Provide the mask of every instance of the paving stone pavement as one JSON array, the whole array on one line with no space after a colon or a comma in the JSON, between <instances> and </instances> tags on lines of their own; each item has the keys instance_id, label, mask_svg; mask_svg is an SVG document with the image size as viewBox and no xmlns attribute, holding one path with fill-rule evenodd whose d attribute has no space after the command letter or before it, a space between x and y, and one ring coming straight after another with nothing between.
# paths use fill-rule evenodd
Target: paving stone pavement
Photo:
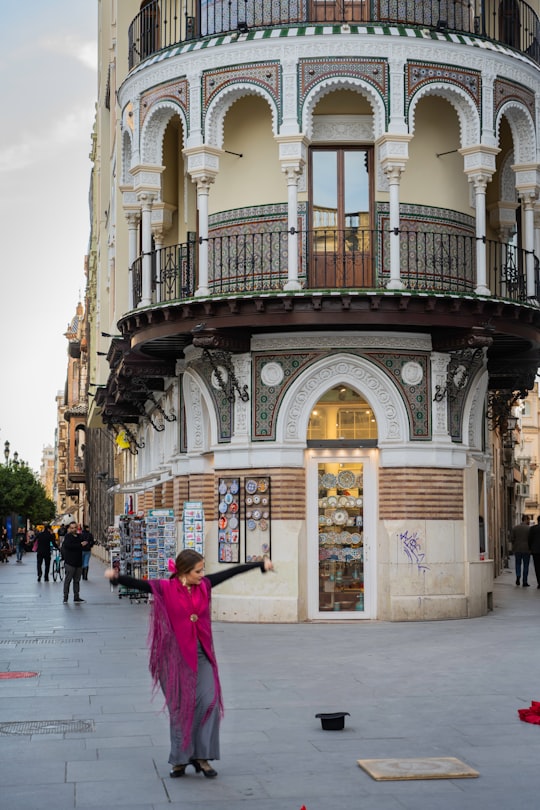
<instances>
[{"instance_id":1,"label":"paving stone pavement","mask_svg":"<svg viewBox=\"0 0 540 810\"><path fill-rule=\"evenodd\" d=\"M0 807L4 810L87 810L188 808L195 810L306 810L528 810L539 806L540 727L520 722L516 711L540 698L540 588L516 588L513 570L506 571L494 585L494 612L480 619L423 623L337 622L289 625L214 624L214 633L227 711L222 726L222 759L216 764L218 779L208 780L190 770L184 779L168 778L168 722L159 695L152 703L146 644L148 606L119 599L103 577L104 566L93 558L88 582L80 583L85 604L62 603L62 584L36 581L34 554L29 553L22 564L0 564L0 672L30 671L36 677L0 680ZM481 773L477 779L376 782L356 764L360 758L456 757ZM316 712L349 711L344 731L324 731Z\"/></svg>"}]
</instances>

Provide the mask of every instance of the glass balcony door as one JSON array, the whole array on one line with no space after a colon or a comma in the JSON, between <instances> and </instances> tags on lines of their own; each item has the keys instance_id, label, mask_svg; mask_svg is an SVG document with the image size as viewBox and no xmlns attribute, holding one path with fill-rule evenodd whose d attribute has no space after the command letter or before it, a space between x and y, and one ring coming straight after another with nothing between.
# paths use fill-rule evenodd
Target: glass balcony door
<instances>
[{"instance_id":1,"label":"glass balcony door","mask_svg":"<svg viewBox=\"0 0 540 810\"><path fill-rule=\"evenodd\" d=\"M310 268L310 286L326 288L371 287L373 279L371 252L371 189L369 165L371 158L371 150L342 148L314 148L311 154L311 222L312 244Z\"/></svg>"}]
</instances>

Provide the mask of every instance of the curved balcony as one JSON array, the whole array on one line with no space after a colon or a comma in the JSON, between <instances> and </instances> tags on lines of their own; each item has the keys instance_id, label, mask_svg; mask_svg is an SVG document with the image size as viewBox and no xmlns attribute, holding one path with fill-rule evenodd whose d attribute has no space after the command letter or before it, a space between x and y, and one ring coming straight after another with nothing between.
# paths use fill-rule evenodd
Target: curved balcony
<instances>
[{"instance_id":1,"label":"curved balcony","mask_svg":"<svg viewBox=\"0 0 540 810\"><path fill-rule=\"evenodd\" d=\"M298 233L298 279L303 291L338 290L342 292L386 290L390 279L390 232L386 230L351 229L340 231L333 229L318 229ZM288 281L290 231L264 231L222 235L208 238L208 286L211 296L226 297L283 291ZM400 282L405 291L473 295L477 284L477 241L474 235L446 232L403 231L399 233L400 247ZM486 278L492 297L521 304L536 304L540 299L539 264L534 256L534 296L528 295L526 279L527 252L513 245L486 240ZM156 250L151 254L152 280L152 305L184 301L194 298L197 286L197 243L189 242ZM143 257L139 257L132 266L133 306L138 307L142 300L143 278Z\"/></svg>"},{"instance_id":2,"label":"curved balcony","mask_svg":"<svg viewBox=\"0 0 540 810\"><path fill-rule=\"evenodd\" d=\"M487 0L473 4L464 0L342 0L262 0L256 3L252 0L151 0L142 8L129 27L129 68L131 69L148 57L167 48L206 37L234 33L247 34L250 30L286 26L349 24L353 27L373 24L384 25L404 25L433 30L470 34L508 45L540 62L540 23L538 11L522 0Z\"/></svg>"}]
</instances>

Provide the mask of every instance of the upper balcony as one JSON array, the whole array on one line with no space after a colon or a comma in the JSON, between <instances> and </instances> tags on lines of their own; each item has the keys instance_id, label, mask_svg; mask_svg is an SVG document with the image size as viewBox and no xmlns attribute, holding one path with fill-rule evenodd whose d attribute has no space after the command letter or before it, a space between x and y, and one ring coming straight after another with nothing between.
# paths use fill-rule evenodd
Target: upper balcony
<instances>
[{"instance_id":1,"label":"upper balcony","mask_svg":"<svg viewBox=\"0 0 540 810\"><path fill-rule=\"evenodd\" d=\"M407 26L421 29L472 35L507 45L540 63L540 11L522 0L477 0L473 3L460 0L361 0L212 0L148 0L129 27L129 69L133 68L145 59L167 48L207 37L231 34L245 35L254 29L297 26L349 25L351 30L376 25Z\"/></svg>"}]
</instances>

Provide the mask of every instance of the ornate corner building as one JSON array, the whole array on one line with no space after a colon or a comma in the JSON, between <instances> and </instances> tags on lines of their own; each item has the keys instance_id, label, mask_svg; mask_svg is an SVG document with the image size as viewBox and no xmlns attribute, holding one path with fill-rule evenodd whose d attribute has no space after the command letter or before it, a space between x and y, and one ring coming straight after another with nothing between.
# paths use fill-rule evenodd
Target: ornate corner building
<instances>
[{"instance_id":1,"label":"ornate corner building","mask_svg":"<svg viewBox=\"0 0 540 810\"><path fill-rule=\"evenodd\" d=\"M540 10L537 2L384 2L312 0L233 0L100 2L100 75L94 148L91 255L89 260L91 376L96 385L88 421L123 441L117 452L117 514L129 492L138 511L167 505L180 517L184 501L203 501L207 567L272 554L280 578L226 587L214 599L218 618L290 622L331 618L413 620L479 616L490 608L493 577L500 571L511 503L500 501L502 437L512 405L532 387L539 362L540 128Z\"/></svg>"}]
</instances>

